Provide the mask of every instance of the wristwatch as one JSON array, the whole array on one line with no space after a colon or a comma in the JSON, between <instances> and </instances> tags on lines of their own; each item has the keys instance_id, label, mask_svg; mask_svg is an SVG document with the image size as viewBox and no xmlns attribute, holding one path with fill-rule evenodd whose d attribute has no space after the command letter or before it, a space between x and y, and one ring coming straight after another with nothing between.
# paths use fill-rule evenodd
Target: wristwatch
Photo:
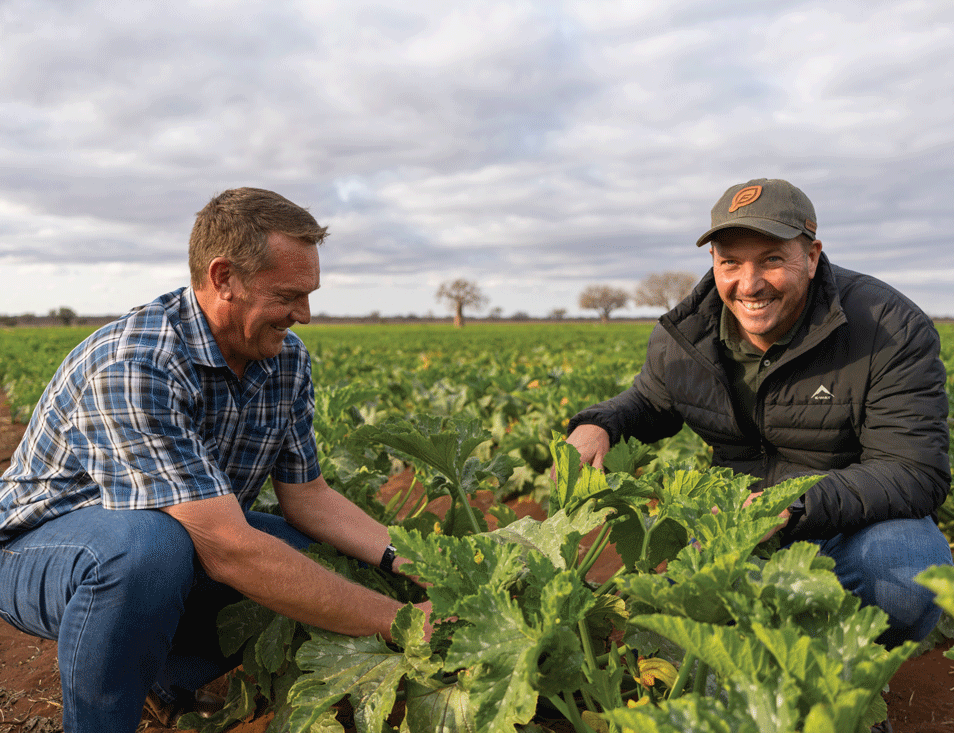
<instances>
[{"instance_id":1,"label":"wristwatch","mask_svg":"<svg viewBox=\"0 0 954 733\"><path fill-rule=\"evenodd\" d=\"M389 572L393 572L393 564L396 554L396 548L392 545L389 544L386 548L380 561L379 566L381 569Z\"/></svg>"},{"instance_id":2,"label":"wristwatch","mask_svg":"<svg viewBox=\"0 0 954 733\"><path fill-rule=\"evenodd\" d=\"M805 514L806 508L805 509L804 495L791 504L789 508L790 516L785 528L788 529L794 526L801 518Z\"/></svg>"}]
</instances>

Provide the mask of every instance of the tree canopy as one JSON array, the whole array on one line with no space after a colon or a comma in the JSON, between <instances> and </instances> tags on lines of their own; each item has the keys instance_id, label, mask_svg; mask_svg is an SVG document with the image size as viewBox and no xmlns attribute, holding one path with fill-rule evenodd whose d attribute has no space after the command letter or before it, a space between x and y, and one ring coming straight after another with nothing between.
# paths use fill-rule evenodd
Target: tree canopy
<instances>
[{"instance_id":1,"label":"tree canopy","mask_svg":"<svg viewBox=\"0 0 954 733\"><path fill-rule=\"evenodd\" d=\"M633 298L634 304L638 306L660 307L669 310L690 294L698 278L694 274L686 272L665 272L651 274L638 285Z\"/></svg>"},{"instance_id":2,"label":"tree canopy","mask_svg":"<svg viewBox=\"0 0 954 733\"><path fill-rule=\"evenodd\" d=\"M445 302L450 309L454 311L454 324L458 329L464 325L463 308L468 307L479 310L485 307L488 300L476 283L462 278L451 281L446 281L441 284L436 294L436 300Z\"/></svg>"},{"instance_id":3,"label":"tree canopy","mask_svg":"<svg viewBox=\"0 0 954 733\"><path fill-rule=\"evenodd\" d=\"M598 310L602 322L608 321L612 311L625 307L630 296L625 290L611 286L594 284L586 287L579 297L579 308Z\"/></svg>"}]
</instances>

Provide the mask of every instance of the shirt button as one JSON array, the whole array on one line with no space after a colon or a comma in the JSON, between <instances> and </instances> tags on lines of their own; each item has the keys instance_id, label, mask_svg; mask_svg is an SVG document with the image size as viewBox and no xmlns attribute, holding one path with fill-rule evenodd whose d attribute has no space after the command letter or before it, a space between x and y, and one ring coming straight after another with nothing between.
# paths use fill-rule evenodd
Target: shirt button
<instances>
[{"instance_id":1,"label":"shirt button","mask_svg":"<svg viewBox=\"0 0 954 733\"><path fill-rule=\"evenodd\" d=\"M767 367L770 366L771 362L769 359L767 359L763 361L763 366Z\"/></svg>"}]
</instances>

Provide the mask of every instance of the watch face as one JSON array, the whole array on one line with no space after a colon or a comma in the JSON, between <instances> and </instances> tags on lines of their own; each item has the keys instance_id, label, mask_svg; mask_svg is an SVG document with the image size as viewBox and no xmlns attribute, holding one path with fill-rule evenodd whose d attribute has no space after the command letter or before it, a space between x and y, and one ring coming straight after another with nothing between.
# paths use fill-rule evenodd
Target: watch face
<instances>
[{"instance_id":1,"label":"watch face","mask_svg":"<svg viewBox=\"0 0 954 733\"><path fill-rule=\"evenodd\" d=\"M393 545L389 545L385 550L379 565L380 568L387 571L392 571L393 563L396 553L396 549Z\"/></svg>"}]
</instances>

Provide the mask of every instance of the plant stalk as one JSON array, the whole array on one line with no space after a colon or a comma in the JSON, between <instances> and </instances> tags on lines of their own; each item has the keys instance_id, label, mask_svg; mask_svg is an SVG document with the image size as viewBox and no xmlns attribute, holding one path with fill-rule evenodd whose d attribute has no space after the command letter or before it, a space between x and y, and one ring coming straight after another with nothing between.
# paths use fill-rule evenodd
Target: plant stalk
<instances>
[{"instance_id":1,"label":"plant stalk","mask_svg":"<svg viewBox=\"0 0 954 733\"><path fill-rule=\"evenodd\" d=\"M389 503L386 509L389 513L384 524L390 526L409 500L415 486L418 482L416 476L412 476L412 481L407 489L402 496L396 494ZM393 508L394 503L398 500L399 496L401 498L400 502L396 508Z\"/></svg>"},{"instance_id":2,"label":"plant stalk","mask_svg":"<svg viewBox=\"0 0 954 733\"><path fill-rule=\"evenodd\" d=\"M705 696L706 692L706 683L709 672L709 666L700 659L697 665L696 675L693 687L693 692L701 696Z\"/></svg>"},{"instance_id":3,"label":"plant stalk","mask_svg":"<svg viewBox=\"0 0 954 733\"><path fill-rule=\"evenodd\" d=\"M598 596L608 593L614 584L614 580L625 572L625 568L621 567L593 593Z\"/></svg>"},{"instance_id":4,"label":"plant stalk","mask_svg":"<svg viewBox=\"0 0 954 733\"><path fill-rule=\"evenodd\" d=\"M454 487L457 494L457 500L462 506L474 534L480 534L481 530L474 514L473 509L470 505L466 491L459 484L455 484Z\"/></svg>"},{"instance_id":5,"label":"plant stalk","mask_svg":"<svg viewBox=\"0 0 954 733\"><path fill-rule=\"evenodd\" d=\"M686 651L684 656L677 680L666 699L673 700L681 696L682 692L686 685L691 669L697 658L696 656Z\"/></svg>"},{"instance_id":6,"label":"plant stalk","mask_svg":"<svg viewBox=\"0 0 954 733\"><path fill-rule=\"evenodd\" d=\"M578 576L583 579L598 559L609 542L609 524L604 524L595 540L588 550L578 567Z\"/></svg>"},{"instance_id":7,"label":"plant stalk","mask_svg":"<svg viewBox=\"0 0 954 733\"><path fill-rule=\"evenodd\" d=\"M571 691L564 691L563 695L566 700L566 713L567 718L573 725L577 733L593 733L593 730L583 721Z\"/></svg>"}]
</instances>

